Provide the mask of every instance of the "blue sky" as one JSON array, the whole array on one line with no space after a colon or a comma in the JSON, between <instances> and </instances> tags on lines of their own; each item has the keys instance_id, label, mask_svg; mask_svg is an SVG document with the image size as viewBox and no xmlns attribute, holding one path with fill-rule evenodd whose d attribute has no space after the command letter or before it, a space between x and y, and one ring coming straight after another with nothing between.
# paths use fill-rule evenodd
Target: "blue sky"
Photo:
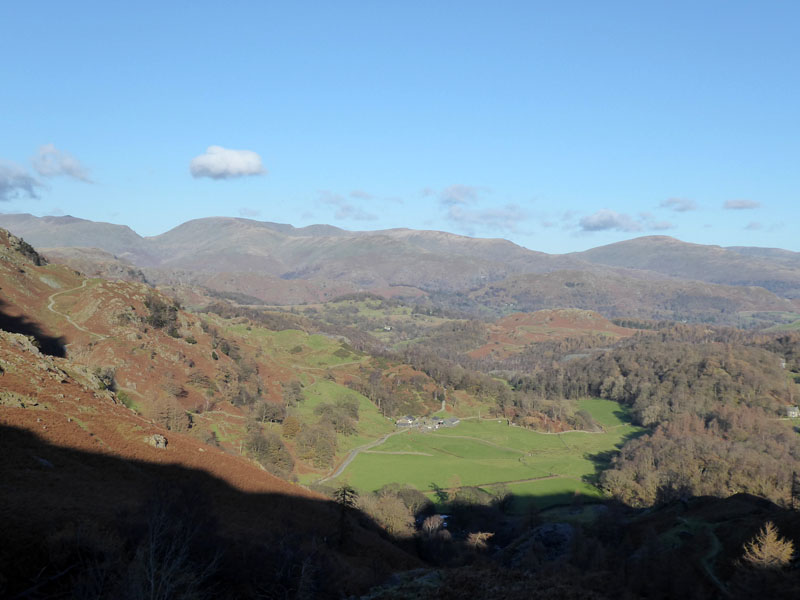
<instances>
[{"instance_id":1,"label":"blue sky","mask_svg":"<svg viewBox=\"0 0 800 600\"><path fill-rule=\"evenodd\" d=\"M2 66L0 70L0 212L63 214L129 225L142 235L156 235L192 218L226 215L303 225L325 222L349 229L420 228L507 239L536 250L565 253L642 235L662 234L701 244L777 246L800 252L796 233L800 187L800 35L800 3L792 1L462 2L5 2L0 5Z\"/></svg>"}]
</instances>

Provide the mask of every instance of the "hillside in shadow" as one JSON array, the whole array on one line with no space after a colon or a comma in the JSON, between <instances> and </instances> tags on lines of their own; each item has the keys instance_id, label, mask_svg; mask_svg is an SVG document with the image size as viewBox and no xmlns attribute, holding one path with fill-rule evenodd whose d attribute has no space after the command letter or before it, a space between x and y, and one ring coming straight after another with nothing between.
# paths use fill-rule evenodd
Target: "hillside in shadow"
<instances>
[{"instance_id":1,"label":"hillside in shadow","mask_svg":"<svg viewBox=\"0 0 800 600\"><path fill-rule=\"evenodd\" d=\"M26 430L0 425L0 571L0 598L330 598L365 590L395 571L416 567L422 563L391 541L367 516L329 501L301 496L244 493L205 472L174 465L122 459L108 454L92 453L52 445Z\"/></svg>"},{"instance_id":2,"label":"hillside in shadow","mask_svg":"<svg viewBox=\"0 0 800 600\"><path fill-rule=\"evenodd\" d=\"M61 357L66 357L66 352L65 339L61 336L52 336L46 333L41 326L36 322L24 315L14 316L8 314L7 303L0 299L0 329L11 333L20 334L33 337L42 353L50 356Z\"/></svg>"}]
</instances>

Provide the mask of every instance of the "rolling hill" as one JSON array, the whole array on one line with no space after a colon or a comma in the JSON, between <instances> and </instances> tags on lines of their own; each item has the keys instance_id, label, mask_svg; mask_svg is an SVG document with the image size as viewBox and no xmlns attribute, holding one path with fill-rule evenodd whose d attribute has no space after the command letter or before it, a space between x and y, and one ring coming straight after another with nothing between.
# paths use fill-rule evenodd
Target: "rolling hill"
<instances>
[{"instance_id":1,"label":"rolling hill","mask_svg":"<svg viewBox=\"0 0 800 600\"><path fill-rule=\"evenodd\" d=\"M772 249L725 248L714 246L687 243L667 236L648 236L604 246L568 255L579 260L602 265L652 271L673 277L736 286L755 286L762 287L786 298L800 298L800 261L797 253Z\"/></svg>"},{"instance_id":2,"label":"rolling hill","mask_svg":"<svg viewBox=\"0 0 800 600\"><path fill-rule=\"evenodd\" d=\"M512 311L535 311L554 307L593 310L609 318L629 316L641 318L698 321L725 324L739 324L739 311L797 311L797 303L762 288L731 286L663 277L643 279L616 273L594 273L590 271L560 270L552 273L516 275L469 292L468 299L473 304Z\"/></svg>"}]
</instances>

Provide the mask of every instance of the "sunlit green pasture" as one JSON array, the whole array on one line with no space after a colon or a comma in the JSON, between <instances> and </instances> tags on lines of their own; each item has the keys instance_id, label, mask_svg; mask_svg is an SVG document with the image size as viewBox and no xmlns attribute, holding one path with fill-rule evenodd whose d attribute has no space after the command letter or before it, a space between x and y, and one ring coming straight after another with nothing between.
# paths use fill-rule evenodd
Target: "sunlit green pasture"
<instances>
[{"instance_id":1,"label":"sunlit green pasture","mask_svg":"<svg viewBox=\"0 0 800 600\"><path fill-rule=\"evenodd\" d=\"M605 465L608 452L616 449L629 437L637 434L641 429L624 422L626 413L617 403L594 399L581 403L605 429L603 433L569 432L558 434L539 433L507 424L505 419L463 420L458 426L426 433L414 430L396 434L380 445L359 454L339 478L362 491L372 491L394 481L409 484L424 492L463 486L488 486L504 482L516 496L515 507L523 512L532 501L540 507L569 502L576 492L583 496L598 497L602 493L591 484L599 468Z\"/></svg>"}]
</instances>

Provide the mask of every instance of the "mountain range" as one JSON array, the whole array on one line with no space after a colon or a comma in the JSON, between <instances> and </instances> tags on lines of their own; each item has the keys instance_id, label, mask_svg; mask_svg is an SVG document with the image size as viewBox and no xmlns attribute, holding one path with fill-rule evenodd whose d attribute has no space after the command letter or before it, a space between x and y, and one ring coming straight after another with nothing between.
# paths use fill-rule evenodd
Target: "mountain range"
<instances>
[{"instance_id":1,"label":"mountain range","mask_svg":"<svg viewBox=\"0 0 800 600\"><path fill-rule=\"evenodd\" d=\"M697 305L723 306L728 315L745 311L794 312L800 308L800 253L771 248L725 247L687 243L667 236L642 237L584 251L559 255L530 250L503 239L480 239L442 232L405 229L351 232L325 224L302 227L240 218L218 217L191 220L155 237L141 237L128 227L69 217L37 217L27 214L1 214L0 224L54 258L84 272L128 279L145 278L155 284L200 286L220 292L243 294L267 303L284 304L324 301L346 293L367 290L387 296L468 295L473 298L506 297L503 304L532 309L566 306L596 310L613 317L622 312L656 318L709 318L705 313L695 315ZM600 289L600 295L578 293L590 289ZM613 308L624 303L624 312ZM522 299L534 295L536 302Z\"/></svg>"}]
</instances>

